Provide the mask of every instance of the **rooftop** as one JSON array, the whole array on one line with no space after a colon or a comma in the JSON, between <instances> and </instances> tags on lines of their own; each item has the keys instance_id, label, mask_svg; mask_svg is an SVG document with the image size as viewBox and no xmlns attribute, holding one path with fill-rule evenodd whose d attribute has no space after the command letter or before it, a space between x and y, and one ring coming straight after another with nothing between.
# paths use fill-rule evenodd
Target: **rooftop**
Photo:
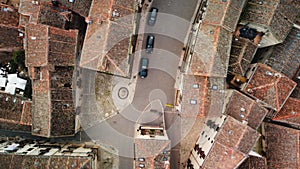
<instances>
[{"instance_id":1,"label":"rooftop","mask_svg":"<svg viewBox=\"0 0 300 169\"><path fill-rule=\"evenodd\" d=\"M81 61L81 66L91 69L109 73L122 76L129 76L129 67L130 69L129 59L131 39L132 34L134 30L135 23L135 19L133 14L135 13L135 0L118 0L110 1L94 0L92 4L91 10L87 21L89 22L86 34L82 52Z\"/></svg>"},{"instance_id":2,"label":"rooftop","mask_svg":"<svg viewBox=\"0 0 300 169\"><path fill-rule=\"evenodd\" d=\"M300 128L300 99L293 98L289 97L286 102L282 108L277 114L273 120L284 122L289 124L297 126Z\"/></svg>"},{"instance_id":3,"label":"rooftop","mask_svg":"<svg viewBox=\"0 0 300 169\"><path fill-rule=\"evenodd\" d=\"M264 157L249 156L238 168L239 169L255 169L253 168L262 169L267 169L267 165L266 158Z\"/></svg>"},{"instance_id":4,"label":"rooftop","mask_svg":"<svg viewBox=\"0 0 300 169\"><path fill-rule=\"evenodd\" d=\"M26 67L40 67L48 65L63 66L75 66L75 60L77 37L77 30L64 30L44 25L38 24L28 24L26 27L26 35L25 39L26 43L24 47L26 51Z\"/></svg>"},{"instance_id":5,"label":"rooftop","mask_svg":"<svg viewBox=\"0 0 300 169\"><path fill-rule=\"evenodd\" d=\"M276 39L274 44L283 42L291 29L294 21L295 21L296 17L299 13L295 11L299 11L300 5L298 1L284 0L266 0L262 1L256 0L249 0L241 17L242 22L246 23L250 23L250 27L255 27L261 29L258 31L269 32L268 38L272 37Z\"/></svg>"},{"instance_id":6,"label":"rooftop","mask_svg":"<svg viewBox=\"0 0 300 169\"><path fill-rule=\"evenodd\" d=\"M240 165L243 160L245 160L248 154L256 142L260 135L257 131L246 125L242 123L230 116L228 116L216 137L213 144L212 148L207 155L202 166L205 169L213 168L216 166L222 166L223 169L230 169L235 168Z\"/></svg>"},{"instance_id":7,"label":"rooftop","mask_svg":"<svg viewBox=\"0 0 300 169\"><path fill-rule=\"evenodd\" d=\"M17 9L12 6L0 3L0 26L4 26L12 28L18 28L19 14Z\"/></svg>"},{"instance_id":8,"label":"rooftop","mask_svg":"<svg viewBox=\"0 0 300 169\"><path fill-rule=\"evenodd\" d=\"M225 97L224 89L225 90L225 78L215 77L195 76L193 75L183 75L183 85L181 103L181 117L206 117L208 114L218 116L222 115L223 100Z\"/></svg>"},{"instance_id":9,"label":"rooftop","mask_svg":"<svg viewBox=\"0 0 300 169\"><path fill-rule=\"evenodd\" d=\"M235 90L232 90L228 92L228 103L226 104L226 108L225 113L233 117L239 121L243 123L245 123L252 128L256 130L258 129L264 118L268 112L268 110L264 108L257 102L251 98Z\"/></svg>"},{"instance_id":10,"label":"rooftop","mask_svg":"<svg viewBox=\"0 0 300 169\"><path fill-rule=\"evenodd\" d=\"M182 126L182 130L181 135L185 137L181 141L181 161L185 161L189 158L191 150L199 136L199 134L204 126L205 119L209 116L215 116L219 117L222 113L225 95L224 89L225 89L225 78L213 77L198 76L190 75L183 75L183 88L180 94L180 101L177 101L180 103L181 111L180 110L181 120L180 125Z\"/></svg>"},{"instance_id":11,"label":"rooftop","mask_svg":"<svg viewBox=\"0 0 300 169\"><path fill-rule=\"evenodd\" d=\"M89 8L92 0L78 1L73 2L75 3L71 3L67 0L59 0L60 5L58 6L53 5L49 0L42 0L37 4L31 2L33 1L29 0L20 0L20 3L19 12L21 15L19 21L20 25L24 27L27 23L44 24L60 28L65 28L66 22L70 21L72 13L70 10L77 12L83 16L87 16L88 14Z\"/></svg>"},{"instance_id":12,"label":"rooftop","mask_svg":"<svg viewBox=\"0 0 300 169\"><path fill-rule=\"evenodd\" d=\"M246 72L250 66L252 59L253 59L257 49L257 45L253 44L255 43L253 42L248 39L240 37L235 36L234 38L233 36L232 44L231 48L230 55L229 63L228 72L238 74L242 76L245 75Z\"/></svg>"},{"instance_id":13,"label":"rooftop","mask_svg":"<svg viewBox=\"0 0 300 169\"><path fill-rule=\"evenodd\" d=\"M0 108L0 127L1 129L10 130L17 130L30 132L31 128L32 120L32 102L30 101L25 100L20 96L16 96L1 92L0 93L0 105L2 105Z\"/></svg>"},{"instance_id":14,"label":"rooftop","mask_svg":"<svg viewBox=\"0 0 300 169\"><path fill-rule=\"evenodd\" d=\"M227 69L229 60L231 43L232 37L232 33L220 26L210 25L206 24L202 24L199 31L197 35L194 49L192 57L190 63L190 70L189 74L204 76L226 77L227 73Z\"/></svg>"},{"instance_id":15,"label":"rooftop","mask_svg":"<svg viewBox=\"0 0 300 169\"><path fill-rule=\"evenodd\" d=\"M222 26L230 31L234 31L235 29L241 13L247 1L243 0L228 0L224 1L210 0L208 3L205 17L203 23L206 24L218 26Z\"/></svg>"},{"instance_id":16,"label":"rooftop","mask_svg":"<svg viewBox=\"0 0 300 169\"><path fill-rule=\"evenodd\" d=\"M189 75L184 75L183 80L183 84L181 104L181 112L182 116L187 117L206 117L208 113L216 113L220 116L223 104L223 98L225 98L225 94L219 91L224 91L225 87L225 78L219 78L199 76Z\"/></svg>"},{"instance_id":17,"label":"rooftop","mask_svg":"<svg viewBox=\"0 0 300 169\"><path fill-rule=\"evenodd\" d=\"M0 149L0 159L2 162L2 167L9 169L22 168L41 168L50 169L54 168L65 167L74 169L89 168L93 169L96 165L97 159L97 148L90 147L86 147L84 144L80 145L69 144L49 143L44 143L31 140L1 140Z\"/></svg>"},{"instance_id":18,"label":"rooftop","mask_svg":"<svg viewBox=\"0 0 300 169\"><path fill-rule=\"evenodd\" d=\"M248 79L249 79L248 83L243 86L242 90L260 100L267 104L266 106L278 111L281 109L286 100L290 95L294 89L296 85L296 83L284 75L274 70L266 65L259 63L258 64L252 65L251 69L247 74Z\"/></svg>"},{"instance_id":19,"label":"rooftop","mask_svg":"<svg viewBox=\"0 0 300 169\"><path fill-rule=\"evenodd\" d=\"M146 168L150 168L161 169L166 167L164 166L168 163L169 159L169 152L171 144L171 141L169 140L148 139L135 139L135 155L136 159L135 164L135 168L139 168L139 164L144 164ZM138 158L144 158L144 162L139 162ZM166 159L162 158L164 157L168 158Z\"/></svg>"},{"instance_id":20,"label":"rooftop","mask_svg":"<svg viewBox=\"0 0 300 169\"><path fill-rule=\"evenodd\" d=\"M242 0L242 1L231 0L223 1L209 0L207 4L205 15L198 32L196 38L192 56L190 63L190 74L203 76L226 77L231 45L232 33L236 29L237 23L246 1Z\"/></svg>"},{"instance_id":21,"label":"rooftop","mask_svg":"<svg viewBox=\"0 0 300 169\"><path fill-rule=\"evenodd\" d=\"M73 72L75 63L75 59L77 51L76 47L77 41L77 35L78 31L72 30L64 30L44 25L30 24L26 26L26 44L25 42L26 65L29 69L29 75L32 80L33 92L33 125L32 132L36 135L48 137L54 137L71 135L75 135L75 107L73 102L72 93L73 93L72 86Z\"/></svg>"},{"instance_id":22,"label":"rooftop","mask_svg":"<svg viewBox=\"0 0 300 169\"><path fill-rule=\"evenodd\" d=\"M0 25L0 35L1 33L0 40L0 49L2 50L6 50L11 51L13 49L21 49L23 45L22 44L22 38L19 38L19 32L17 28L12 28Z\"/></svg>"},{"instance_id":23,"label":"rooftop","mask_svg":"<svg viewBox=\"0 0 300 169\"><path fill-rule=\"evenodd\" d=\"M295 75L299 68L300 58L300 49L299 51L300 45L300 30L294 27L288 35L285 41L281 44L274 46L273 52L272 52L270 56L264 63L269 66L273 69L279 72L284 74L288 77L292 79Z\"/></svg>"},{"instance_id":24,"label":"rooftop","mask_svg":"<svg viewBox=\"0 0 300 169\"><path fill-rule=\"evenodd\" d=\"M91 5L93 0L76 0L72 2L69 1L71 0L57 0L60 8L65 9L71 10L75 12L84 17L87 17L89 13ZM42 4L43 3L49 3L49 0L40 0Z\"/></svg>"},{"instance_id":25,"label":"rooftop","mask_svg":"<svg viewBox=\"0 0 300 169\"><path fill-rule=\"evenodd\" d=\"M266 130L265 136L267 149L266 151L266 155L268 166L268 168L276 169L287 168L291 168L295 169L300 167L300 158L299 160L300 147L299 143L300 139L300 134L299 130L297 130L269 123L265 123L265 132Z\"/></svg>"}]
</instances>

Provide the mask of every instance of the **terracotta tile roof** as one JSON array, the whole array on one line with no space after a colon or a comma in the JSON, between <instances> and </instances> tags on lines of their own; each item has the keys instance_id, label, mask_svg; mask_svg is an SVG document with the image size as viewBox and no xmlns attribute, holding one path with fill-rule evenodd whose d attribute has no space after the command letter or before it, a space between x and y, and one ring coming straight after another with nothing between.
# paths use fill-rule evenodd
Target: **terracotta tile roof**
<instances>
[{"instance_id":1,"label":"terracotta tile roof","mask_svg":"<svg viewBox=\"0 0 300 169\"><path fill-rule=\"evenodd\" d=\"M268 110L264 108L257 102L251 98L235 90L232 90L228 92L228 104L227 102L225 113L233 117L239 121L242 122L246 122L248 126L252 127L253 129L257 130L264 118L268 112Z\"/></svg>"},{"instance_id":2,"label":"terracotta tile roof","mask_svg":"<svg viewBox=\"0 0 300 169\"><path fill-rule=\"evenodd\" d=\"M1 129L10 130L14 130L25 131L29 132L31 128L32 121L31 116L32 118L32 102L25 100L21 97L19 96L15 96L8 94L4 93L0 93L0 123L1 121L0 126Z\"/></svg>"},{"instance_id":3,"label":"terracotta tile roof","mask_svg":"<svg viewBox=\"0 0 300 169\"><path fill-rule=\"evenodd\" d=\"M40 5L33 4L31 0L20 0L19 13L22 15L30 16L30 17L29 21L33 23L37 23L38 19L38 17L40 9Z\"/></svg>"},{"instance_id":4,"label":"terracotta tile roof","mask_svg":"<svg viewBox=\"0 0 300 169\"><path fill-rule=\"evenodd\" d=\"M75 12L84 17L87 17L89 13L91 5L93 0L76 0L73 2L69 2L69 0L58 0L60 8L65 9L71 10ZM42 4L43 3L48 3L51 1L49 0L40 0Z\"/></svg>"},{"instance_id":5,"label":"terracotta tile roof","mask_svg":"<svg viewBox=\"0 0 300 169\"><path fill-rule=\"evenodd\" d=\"M22 47L22 39L18 37L19 35L18 26L19 14L17 9L12 6L0 3L0 49L3 51L7 50L10 51L13 49L21 49Z\"/></svg>"},{"instance_id":6,"label":"terracotta tile roof","mask_svg":"<svg viewBox=\"0 0 300 169\"><path fill-rule=\"evenodd\" d=\"M299 143L300 139L300 134L299 130L292 129L277 125L269 123L265 123L265 129L266 133L265 136L267 149L266 151L266 155L268 166L268 168L276 169L289 168L294 169L298 169L300 166L300 160L299 155L300 151L300 147Z\"/></svg>"},{"instance_id":7,"label":"terracotta tile roof","mask_svg":"<svg viewBox=\"0 0 300 169\"><path fill-rule=\"evenodd\" d=\"M294 125L300 127L300 99L293 98L289 97L286 102L282 108L277 114L273 120L279 121Z\"/></svg>"},{"instance_id":8,"label":"terracotta tile roof","mask_svg":"<svg viewBox=\"0 0 300 169\"><path fill-rule=\"evenodd\" d=\"M181 135L185 137L181 140L180 155L181 161L186 162L189 157L193 146L197 140L202 129L203 129L205 120L208 116L214 116L219 117L222 113L225 95L224 89L225 89L225 78L211 77L200 76L188 75L184 75L183 80L183 86L181 104L181 113L180 111L182 131ZM194 101L197 104L193 104Z\"/></svg>"},{"instance_id":9,"label":"terracotta tile roof","mask_svg":"<svg viewBox=\"0 0 300 169\"><path fill-rule=\"evenodd\" d=\"M247 1L243 0L229 0L225 1L213 0L209 0L208 3L205 17L203 23L205 23L218 26L223 26L230 31L234 31L235 29L241 13Z\"/></svg>"},{"instance_id":10,"label":"terracotta tile roof","mask_svg":"<svg viewBox=\"0 0 300 169\"><path fill-rule=\"evenodd\" d=\"M226 1L210 0L207 4L207 8L205 12L205 16L201 25L198 33L196 37L196 40L191 61L190 62L190 73L196 75L209 76L226 77L228 65L230 49L231 45L232 33L236 28L239 18L246 1L244 0L230 0Z\"/></svg>"},{"instance_id":11,"label":"terracotta tile roof","mask_svg":"<svg viewBox=\"0 0 300 169\"><path fill-rule=\"evenodd\" d=\"M214 145L206 157L202 166L204 169L215 168L216 166L223 169L230 169L235 168L240 165L243 160L245 160L248 154L256 142L260 135L257 131L246 125L242 123L230 116L228 116L216 137L214 141Z\"/></svg>"},{"instance_id":12,"label":"terracotta tile roof","mask_svg":"<svg viewBox=\"0 0 300 169\"><path fill-rule=\"evenodd\" d=\"M10 6L0 3L0 26L4 26L14 28L18 28L19 14L17 9L11 6ZM9 9L8 11L4 11L7 9Z\"/></svg>"},{"instance_id":13,"label":"terracotta tile roof","mask_svg":"<svg viewBox=\"0 0 300 169\"><path fill-rule=\"evenodd\" d=\"M246 154L248 154L256 142L260 135L257 131L246 125L242 123L230 116L228 116L217 137L216 140L224 145L228 147L234 147L238 150Z\"/></svg>"},{"instance_id":14,"label":"terracotta tile roof","mask_svg":"<svg viewBox=\"0 0 300 169\"><path fill-rule=\"evenodd\" d=\"M11 28L4 26L0 26L0 49L21 49L23 47L22 42L22 38L19 38L19 32L17 28Z\"/></svg>"},{"instance_id":15,"label":"terracotta tile roof","mask_svg":"<svg viewBox=\"0 0 300 169\"><path fill-rule=\"evenodd\" d=\"M64 167L68 168L77 169L87 168L92 169L93 167L91 160L92 161L90 157L79 157L81 156L75 157L54 157L50 156L40 157L35 155L35 156L31 155L31 156L18 155L14 155L8 154L9 155L1 154L0 153L0 158L3 163L2 167L5 167L6 169L25 168L49 169L56 168L60 168Z\"/></svg>"},{"instance_id":16,"label":"terracotta tile roof","mask_svg":"<svg viewBox=\"0 0 300 169\"><path fill-rule=\"evenodd\" d=\"M129 48L131 39L131 35L133 31L134 27L134 19L133 15L135 11L135 0L116 0L112 1L106 0L94 0L90 11L89 18L92 22L88 26L86 34L81 58L81 66L90 68L96 70L110 73L123 76L129 76L129 69L130 65L128 64L129 54L130 53ZM113 16L111 12L116 12L119 16Z\"/></svg>"},{"instance_id":17,"label":"terracotta tile roof","mask_svg":"<svg viewBox=\"0 0 300 169\"><path fill-rule=\"evenodd\" d=\"M269 29L271 33L273 33L276 39L281 42L285 39L289 32L292 27L293 24L292 24L298 14L298 13L294 11L299 11L299 9L300 5L298 1L284 0L280 0L276 1L272 0L266 0L262 1L262 4L258 3L261 1L257 0L249 0L241 17L242 21L257 25L263 28L265 27Z\"/></svg>"},{"instance_id":18,"label":"terracotta tile roof","mask_svg":"<svg viewBox=\"0 0 300 169\"><path fill-rule=\"evenodd\" d=\"M300 30L294 27L288 35L285 41L281 44L274 46L274 50L270 56L264 63L269 66L273 69L284 74L288 77L292 79L295 75L299 68L300 64L300 40L299 36L300 34Z\"/></svg>"},{"instance_id":19,"label":"terracotta tile roof","mask_svg":"<svg viewBox=\"0 0 300 169\"><path fill-rule=\"evenodd\" d=\"M202 76L184 75L183 84L181 108L181 115L185 117L206 117L208 113L218 114L218 117L221 113L223 104L223 100L225 97L225 93L223 92L225 88L225 79L223 78L206 77ZM196 102L194 103L191 102Z\"/></svg>"},{"instance_id":20,"label":"terracotta tile roof","mask_svg":"<svg viewBox=\"0 0 300 169\"><path fill-rule=\"evenodd\" d=\"M218 142L214 144L214 145L207 157L207 159L201 169L209 169L213 168L218 169L231 169L237 167L247 156L243 153L235 149L230 148L225 146Z\"/></svg>"},{"instance_id":21,"label":"terracotta tile roof","mask_svg":"<svg viewBox=\"0 0 300 169\"><path fill-rule=\"evenodd\" d=\"M294 89L296 85L297 84L284 75L263 64L259 63L254 65L253 65L252 69L247 73L250 77L248 83L244 86L242 90L248 93L258 99L264 102L273 109L277 111L279 111L282 107L286 100Z\"/></svg>"},{"instance_id":22,"label":"terracotta tile roof","mask_svg":"<svg viewBox=\"0 0 300 169\"><path fill-rule=\"evenodd\" d=\"M232 44L231 48L230 55L229 63L228 72L238 74L243 76L246 72L250 66L251 62L254 57L255 54L258 47L253 42L248 39L240 37L235 36L234 38L233 36Z\"/></svg>"},{"instance_id":23,"label":"terracotta tile roof","mask_svg":"<svg viewBox=\"0 0 300 169\"><path fill-rule=\"evenodd\" d=\"M178 148L180 156L180 162L186 162L189 158L191 154L191 152L196 142L199 137L199 133L201 133L201 131L205 126L205 117L200 117L196 118L192 117L183 117L185 118L181 118L178 126L180 126L181 127L179 131L181 132L181 139L179 145L178 143Z\"/></svg>"},{"instance_id":24,"label":"terracotta tile roof","mask_svg":"<svg viewBox=\"0 0 300 169\"><path fill-rule=\"evenodd\" d=\"M19 22L20 26L24 26L24 28L27 23L43 24L47 25L64 29L67 21L70 19L71 12L64 8L55 7L49 3L49 0L47 3L33 4L32 1L28 0L21 0L20 3L19 11L20 15Z\"/></svg>"},{"instance_id":25,"label":"terracotta tile roof","mask_svg":"<svg viewBox=\"0 0 300 169\"><path fill-rule=\"evenodd\" d=\"M38 67L45 66L49 64L59 66L74 66L74 61L76 52L76 48L77 30L64 30L44 25L38 24L30 24L26 26L26 42L25 46L26 54L26 66L30 67L33 66Z\"/></svg>"},{"instance_id":26,"label":"terracotta tile roof","mask_svg":"<svg viewBox=\"0 0 300 169\"><path fill-rule=\"evenodd\" d=\"M33 81L33 131L32 129L33 134L47 137L69 135L75 134L75 110L72 98L72 79L75 63L75 59L77 51L76 47L77 43L77 37L78 31L72 30L64 30L44 25L30 24L26 26L26 42L25 46L26 58L26 64L29 68L30 72L29 71L30 76Z\"/></svg>"},{"instance_id":27,"label":"terracotta tile roof","mask_svg":"<svg viewBox=\"0 0 300 169\"><path fill-rule=\"evenodd\" d=\"M137 158L135 164L136 167L134 168L139 168L139 164L142 163L138 161L138 158L145 158L145 162L141 162L144 164L145 164L145 168L162 169L164 165L164 160L163 162L160 158L164 151L168 151L170 150L171 142L170 140L147 139L135 139L135 157Z\"/></svg>"},{"instance_id":28,"label":"terracotta tile roof","mask_svg":"<svg viewBox=\"0 0 300 169\"><path fill-rule=\"evenodd\" d=\"M232 33L223 28L219 26L215 26L206 24L202 24L199 31L197 36L193 53L190 63L190 73L196 75L205 76L209 76L226 77L230 53L231 42L232 38Z\"/></svg>"},{"instance_id":29,"label":"terracotta tile roof","mask_svg":"<svg viewBox=\"0 0 300 169\"><path fill-rule=\"evenodd\" d=\"M249 156L237 169L267 169L267 165L266 158L264 157Z\"/></svg>"},{"instance_id":30,"label":"terracotta tile roof","mask_svg":"<svg viewBox=\"0 0 300 169\"><path fill-rule=\"evenodd\" d=\"M9 140L1 140L0 147L1 151L0 155L1 167L7 169L25 168L48 169L58 168L79 169L84 169L82 168L91 169L96 169L98 148L96 147L86 147L86 145L60 144L62 143L53 144L46 142L47 143L38 142L31 140L23 140L19 141ZM5 150L8 146L13 144L19 144L15 150L11 152Z\"/></svg>"},{"instance_id":31,"label":"terracotta tile roof","mask_svg":"<svg viewBox=\"0 0 300 169\"><path fill-rule=\"evenodd\" d=\"M66 17L63 16L64 10L57 9L52 6L48 5L43 5L40 7L38 19L37 23L42 24L43 24L55 27L64 29L66 23L69 18L66 12Z\"/></svg>"}]
</instances>

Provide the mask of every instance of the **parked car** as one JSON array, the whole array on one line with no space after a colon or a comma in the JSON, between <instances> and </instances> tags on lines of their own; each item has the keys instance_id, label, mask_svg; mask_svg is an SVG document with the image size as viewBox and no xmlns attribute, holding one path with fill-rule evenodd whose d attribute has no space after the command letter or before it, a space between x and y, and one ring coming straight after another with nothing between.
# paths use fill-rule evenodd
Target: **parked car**
<instances>
[{"instance_id":1,"label":"parked car","mask_svg":"<svg viewBox=\"0 0 300 169\"><path fill-rule=\"evenodd\" d=\"M153 53L154 43L155 38L154 35L148 35L147 40L146 49L146 53Z\"/></svg>"},{"instance_id":2,"label":"parked car","mask_svg":"<svg viewBox=\"0 0 300 169\"><path fill-rule=\"evenodd\" d=\"M154 7L152 7L150 11L148 21L148 25L153 26L155 24L158 12L158 9Z\"/></svg>"},{"instance_id":3,"label":"parked car","mask_svg":"<svg viewBox=\"0 0 300 169\"><path fill-rule=\"evenodd\" d=\"M143 162L145 161L145 158L140 157L139 159L138 157L138 161Z\"/></svg>"},{"instance_id":4,"label":"parked car","mask_svg":"<svg viewBox=\"0 0 300 169\"><path fill-rule=\"evenodd\" d=\"M140 67L139 74L140 78L146 78L148 74L148 68L149 60L146 58L141 58Z\"/></svg>"},{"instance_id":5,"label":"parked car","mask_svg":"<svg viewBox=\"0 0 300 169\"><path fill-rule=\"evenodd\" d=\"M141 168L145 168L145 164L140 163L139 166Z\"/></svg>"}]
</instances>

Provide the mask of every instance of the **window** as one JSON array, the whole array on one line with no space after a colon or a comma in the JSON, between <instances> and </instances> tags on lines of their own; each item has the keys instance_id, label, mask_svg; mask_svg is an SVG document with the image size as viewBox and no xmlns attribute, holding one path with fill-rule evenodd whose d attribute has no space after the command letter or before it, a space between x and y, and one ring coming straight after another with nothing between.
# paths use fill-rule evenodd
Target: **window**
<instances>
[{"instance_id":1,"label":"window","mask_svg":"<svg viewBox=\"0 0 300 169\"><path fill-rule=\"evenodd\" d=\"M190 102L190 104L195 105L197 104L197 100L193 99L191 99Z\"/></svg>"},{"instance_id":2,"label":"window","mask_svg":"<svg viewBox=\"0 0 300 169\"><path fill-rule=\"evenodd\" d=\"M199 87L199 84L193 84L193 88L196 89L200 88Z\"/></svg>"},{"instance_id":3,"label":"window","mask_svg":"<svg viewBox=\"0 0 300 169\"><path fill-rule=\"evenodd\" d=\"M212 90L218 90L218 86L217 85L213 85L212 88Z\"/></svg>"}]
</instances>

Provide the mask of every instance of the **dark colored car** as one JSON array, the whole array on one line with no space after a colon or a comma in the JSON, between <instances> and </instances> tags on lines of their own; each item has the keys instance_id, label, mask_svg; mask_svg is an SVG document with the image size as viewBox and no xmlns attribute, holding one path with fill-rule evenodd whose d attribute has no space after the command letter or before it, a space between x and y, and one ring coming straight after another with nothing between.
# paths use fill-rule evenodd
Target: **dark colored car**
<instances>
[{"instance_id":1,"label":"dark colored car","mask_svg":"<svg viewBox=\"0 0 300 169\"><path fill-rule=\"evenodd\" d=\"M148 21L148 25L153 26L155 24L158 12L158 9L153 7L154 8L151 8L149 15Z\"/></svg>"},{"instance_id":2,"label":"dark colored car","mask_svg":"<svg viewBox=\"0 0 300 169\"><path fill-rule=\"evenodd\" d=\"M140 69L139 74L140 78L146 78L148 74L148 68L149 60L146 58L141 58L140 67Z\"/></svg>"},{"instance_id":3,"label":"dark colored car","mask_svg":"<svg viewBox=\"0 0 300 169\"><path fill-rule=\"evenodd\" d=\"M146 53L152 53L153 52L154 42L155 39L154 35L148 35L147 40L146 49Z\"/></svg>"}]
</instances>

